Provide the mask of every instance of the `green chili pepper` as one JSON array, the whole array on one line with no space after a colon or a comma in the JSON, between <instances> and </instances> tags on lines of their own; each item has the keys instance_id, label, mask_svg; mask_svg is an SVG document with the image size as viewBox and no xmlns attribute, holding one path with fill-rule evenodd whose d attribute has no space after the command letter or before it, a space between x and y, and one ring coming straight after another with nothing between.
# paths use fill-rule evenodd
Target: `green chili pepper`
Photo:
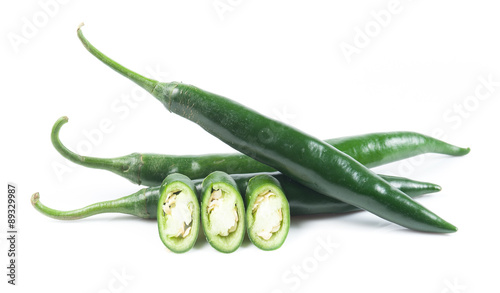
<instances>
[{"instance_id":1,"label":"green chili pepper","mask_svg":"<svg viewBox=\"0 0 500 293\"><path fill-rule=\"evenodd\" d=\"M245 209L243 199L233 178L221 171L214 171L203 180L200 196L201 216L202 227L207 240L212 247L221 252L230 253L239 248L244 238L245 232Z\"/></svg>"},{"instance_id":2,"label":"green chili pepper","mask_svg":"<svg viewBox=\"0 0 500 293\"><path fill-rule=\"evenodd\" d=\"M49 217L60 220L75 220L84 218L103 213L120 213L133 215L142 218L156 218L158 205L160 194L160 186L141 189L130 195L117 199L96 203L83 208L69 211L61 211L50 208L42 204L39 199L39 193L33 194L31 201L32 205L41 213ZM269 174L278 180L288 200L290 208L290 212L292 216L317 214L336 214L357 211L360 209L336 199L322 195L304 186L277 172ZM414 197L429 193L440 191L441 187L435 184L411 180L411 179L382 175L380 176L390 183L394 186L410 196ZM238 187L240 193L245 193L248 182L251 178L263 173L255 173L253 174L235 174L231 175ZM203 179L194 179L192 181L195 185L198 194L200 194Z\"/></svg>"},{"instance_id":3,"label":"green chili pepper","mask_svg":"<svg viewBox=\"0 0 500 293\"><path fill-rule=\"evenodd\" d=\"M200 89L193 86L175 82L163 83L144 77L127 69L104 55L86 40L80 28L77 32L82 43L91 54L116 71L133 81L156 97L168 110L196 123L206 131L240 152L276 169L285 175L318 192L364 209L382 218L408 228L422 231L442 233L456 232L457 228L444 220L391 185L382 178L349 156L324 142L285 124L266 117L229 99Z\"/></svg>"},{"instance_id":4,"label":"green chili pepper","mask_svg":"<svg viewBox=\"0 0 500 293\"><path fill-rule=\"evenodd\" d=\"M210 173L217 170L232 174L267 172L275 171L274 169L243 154L218 154L181 156L141 153L135 153L115 158L98 158L78 155L63 145L59 137L60 128L68 121L68 117L61 117L55 122L51 134L51 139L54 146L61 155L74 163L87 167L108 170L125 178L134 183L149 186L159 185L165 177L172 173L179 172L191 178L204 178ZM468 154L469 149L461 148L419 133L409 132L390 132L388 133L377 133L324 140L329 144L352 157L367 167L374 167L424 153L439 153L457 156Z\"/></svg>"},{"instance_id":5,"label":"green chili pepper","mask_svg":"<svg viewBox=\"0 0 500 293\"><path fill-rule=\"evenodd\" d=\"M160 196L157 208L157 221L160 238L166 247L171 251L178 253L184 253L193 247L197 239L200 225L200 207L193 182L185 175L177 173L173 173L166 177L160 188Z\"/></svg>"},{"instance_id":6,"label":"green chili pepper","mask_svg":"<svg viewBox=\"0 0 500 293\"><path fill-rule=\"evenodd\" d=\"M247 234L254 245L263 250L275 250L282 246L288 234L290 223L290 209L288 201L284 193L278 180L267 174L262 174L251 178L248 182L247 188L245 194L246 214Z\"/></svg>"}]
</instances>

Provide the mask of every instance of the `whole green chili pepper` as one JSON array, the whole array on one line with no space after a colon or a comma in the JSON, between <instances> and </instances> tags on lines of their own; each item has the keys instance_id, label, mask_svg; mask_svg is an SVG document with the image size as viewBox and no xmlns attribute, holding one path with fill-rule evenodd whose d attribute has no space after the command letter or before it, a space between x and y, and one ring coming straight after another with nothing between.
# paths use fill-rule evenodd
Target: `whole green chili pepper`
<instances>
[{"instance_id":1,"label":"whole green chili pepper","mask_svg":"<svg viewBox=\"0 0 500 293\"><path fill-rule=\"evenodd\" d=\"M86 40L80 28L76 32L87 50L102 62L148 91L160 101L168 110L196 123L206 131L235 149L277 170L300 183L320 193L343 201L368 211L384 219L408 228L421 231L443 233L455 232L457 228L412 199L351 157L322 141L283 123L268 118L227 98L202 90L193 86L176 82L164 83L149 79L129 70L104 55Z\"/></svg>"},{"instance_id":2,"label":"whole green chili pepper","mask_svg":"<svg viewBox=\"0 0 500 293\"><path fill-rule=\"evenodd\" d=\"M200 225L200 207L193 182L185 175L177 173L173 173L167 176L160 187L160 196L157 208L157 222L160 239L169 250L176 253L183 253L191 249L194 245L197 239Z\"/></svg>"},{"instance_id":3,"label":"whole green chili pepper","mask_svg":"<svg viewBox=\"0 0 500 293\"><path fill-rule=\"evenodd\" d=\"M252 243L259 248L263 250L275 250L282 246L288 234L290 223L290 209L288 201L279 182L273 176L266 174L261 174L253 177L249 180L245 194L247 234Z\"/></svg>"},{"instance_id":4,"label":"whole green chili pepper","mask_svg":"<svg viewBox=\"0 0 500 293\"><path fill-rule=\"evenodd\" d=\"M156 218L160 193L160 186L141 189L133 194L113 200L105 201L89 205L83 208L67 211L62 211L53 209L46 206L41 203L39 193L33 194L31 201L32 205L41 213L49 217L60 220L75 220L84 218L103 213L117 213L128 214L143 218ZM336 214L354 211L359 211L360 209L333 198L322 195L294 181L278 172L267 173L278 180L289 202L290 212L292 216L319 214ZM415 197L425 194L437 192L441 190L440 186L435 184L417 181L405 178L382 175L380 176L390 183L394 186L410 196ZM253 173L249 174L232 174L231 176L236 183L241 194L244 194L247 188L248 181L253 177L264 173ZM194 179L192 181L196 188L196 193L200 194L203 179Z\"/></svg>"},{"instance_id":5,"label":"whole green chili pepper","mask_svg":"<svg viewBox=\"0 0 500 293\"><path fill-rule=\"evenodd\" d=\"M201 178L216 170L223 171L229 174L237 174L275 171L274 169L243 154L223 154L189 155L178 156L146 153L135 153L115 158L101 158L82 156L74 153L62 144L59 137L61 126L68 122L68 117L61 117L54 124L51 134L51 141L57 151L64 157L74 163L87 167L107 170L126 178L130 181L139 185L154 186L159 185L165 177L172 173L179 172L191 178ZM352 157L362 164L368 167L374 167L424 153L438 153L456 156L466 155L470 149L458 147L422 134L411 132L390 132L388 133L376 133L324 140L329 144Z\"/></svg>"},{"instance_id":6,"label":"whole green chili pepper","mask_svg":"<svg viewBox=\"0 0 500 293\"><path fill-rule=\"evenodd\" d=\"M245 208L243 199L233 178L226 173L219 171L214 171L203 180L200 194L201 220L203 231L209 244L218 251L226 253L230 253L239 248L243 240L246 231L245 226Z\"/></svg>"}]
</instances>

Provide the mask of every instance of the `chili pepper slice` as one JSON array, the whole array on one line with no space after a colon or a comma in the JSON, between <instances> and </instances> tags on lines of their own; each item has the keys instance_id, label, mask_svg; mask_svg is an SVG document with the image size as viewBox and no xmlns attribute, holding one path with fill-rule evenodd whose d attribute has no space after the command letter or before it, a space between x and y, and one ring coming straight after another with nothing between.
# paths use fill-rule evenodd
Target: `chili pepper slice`
<instances>
[{"instance_id":1,"label":"chili pepper slice","mask_svg":"<svg viewBox=\"0 0 500 293\"><path fill-rule=\"evenodd\" d=\"M247 188L245 194L247 235L254 245L263 250L275 250L282 246L288 234L290 225L290 209L288 201L284 193L278 180L267 174L262 174L251 178L248 182Z\"/></svg>"},{"instance_id":2,"label":"chili pepper slice","mask_svg":"<svg viewBox=\"0 0 500 293\"><path fill-rule=\"evenodd\" d=\"M198 237L198 233L200 225L200 207L193 182L184 174L174 173L167 176L160 187L160 195L157 207L157 222L160 239L169 250L176 253L183 253L191 249L194 245Z\"/></svg>"},{"instance_id":3,"label":"chili pepper slice","mask_svg":"<svg viewBox=\"0 0 500 293\"><path fill-rule=\"evenodd\" d=\"M239 248L244 238L245 232L245 209L242 197L233 178L221 171L215 171L208 175L203 181L200 197L201 215L201 221L204 233L209 244L218 251L226 253L231 253Z\"/></svg>"}]
</instances>

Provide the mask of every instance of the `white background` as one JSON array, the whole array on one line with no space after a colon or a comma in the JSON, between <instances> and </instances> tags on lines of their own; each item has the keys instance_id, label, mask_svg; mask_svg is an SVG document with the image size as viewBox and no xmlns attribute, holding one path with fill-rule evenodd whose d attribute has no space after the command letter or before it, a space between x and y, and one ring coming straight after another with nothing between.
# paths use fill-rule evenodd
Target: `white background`
<instances>
[{"instance_id":1,"label":"white background","mask_svg":"<svg viewBox=\"0 0 500 293\"><path fill-rule=\"evenodd\" d=\"M499 137L500 75L499 6L493 1L356 1L333 4L328 1L140 1L31 1L2 2L0 9L1 37L1 180L4 187L10 181L18 184L18 287L7 285L6 199L0 201L0 259L2 292L23 292L47 290L54 292L117 292L203 290L222 292L425 292L498 292L499 237L498 150ZM293 217L289 235L282 249L264 253L246 240L241 248L228 256L217 252L200 236L195 248L181 256L168 252L158 238L156 223L124 215L103 215L68 223L44 217L30 206L30 195L38 191L44 204L59 209L70 209L132 193L140 188L109 172L84 168L67 162L53 148L48 137L53 123L64 114L71 119L61 132L61 139L69 148L94 156L111 157L136 152L189 154L233 151L194 124L168 112L159 102L95 59L82 46L76 36L76 28L84 20L84 35L99 49L131 69L167 81L181 81L230 98L323 139L372 132L407 130L433 135L457 145L471 147L471 153L465 157L423 156L377 168L378 172L434 182L444 187L440 193L422 197L419 201L460 229L452 235L437 235L408 231L365 212L339 216ZM91 141L84 133L95 133L106 120L111 126ZM480 80L492 81L488 91ZM350 56L341 49L351 46ZM328 251L319 243L331 243Z\"/></svg>"}]
</instances>

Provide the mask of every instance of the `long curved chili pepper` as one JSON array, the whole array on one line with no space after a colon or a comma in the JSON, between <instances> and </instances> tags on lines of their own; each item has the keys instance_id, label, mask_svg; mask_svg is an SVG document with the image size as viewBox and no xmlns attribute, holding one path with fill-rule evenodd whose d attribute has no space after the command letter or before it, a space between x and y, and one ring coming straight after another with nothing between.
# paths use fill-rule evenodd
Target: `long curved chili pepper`
<instances>
[{"instance_id":1,"label":"long curved chili pepper","mask_svg":"<svg viewBox=\"0 0 500 293\"><path fill-rule=\"evenodd\" d=\"M51 141L56 150L64 157L74 163L87 167L108 170L127 179L132 182L140 185L153 186L159 185L165 177L172 173L179 172L191 178L200 178L205 177L210 173L217 170L232 174L269 172L276 170L245 155L236 153L230 154L186 155L179 156L147 153L136 153L114 158L99 158L79 155L73 152L63 145L59 137L61 127L68 122L68 118L64 116L56 121L51 132ZM470 149L458 147L425 135L413 132L389 132L387 133L377 133L330 139L324 141L355 159L362 164L368 167L374 167L425 153L438 153L456 156L466 155Z\"/></svg>"},{"instance_id":2,"label":"long curved chili pepper","mask_svg":"<svg viewBox=\"0 0 500 293\"><path fill-rule=\"evenodd\" d=\"M33 194L31 200L32 205L41 213L49 217L60 220L75 220L84 218L103 213L117 213L128 214L143 218L156 218L158 205L160 194L160 186L143 188L133 194L113 200L110 200L92 204L83 208L67 211L62 211L50 208L41 203L39 193ZM278 180L282 187L283 191L289 202L291 216L319 214L337 214L360 210L359 208L345 203L336 199L322 195L294 181L278 172L272 173L262 173L234 174L230 175L235 181L241 194L245 194L247 187L248 181L255 176L263 174L269 174ZM441 190L440 186L435 184L417 181L405 178L381 175L387 181L410 196L415 197L425 194L437 192ZM203 179L194 179L193 183L199 195Z\"/></svg>"},{"instance_id":3,"label":"long curved chili pepper","mask_svg":"<svg viewBox=\"0 0 500 293\"><path fill-rule=\"evenodd\" d=\"M197 124L208 132L236 150L272 167L285 175L318 192L364 209L382 218L410 229L429 232L444 233L456 232L457 228L391 185L379 176L349 156L323 141L313 137L306 133L280 122L264 116L234 101L189 85L176 82L163 83L146 78L123 67L100 52L87 41L79 27L77 32L82 43L89 52L104 63L131 80L149 92L161 102L168 110Z\"/></svg>"}]
</instances>

